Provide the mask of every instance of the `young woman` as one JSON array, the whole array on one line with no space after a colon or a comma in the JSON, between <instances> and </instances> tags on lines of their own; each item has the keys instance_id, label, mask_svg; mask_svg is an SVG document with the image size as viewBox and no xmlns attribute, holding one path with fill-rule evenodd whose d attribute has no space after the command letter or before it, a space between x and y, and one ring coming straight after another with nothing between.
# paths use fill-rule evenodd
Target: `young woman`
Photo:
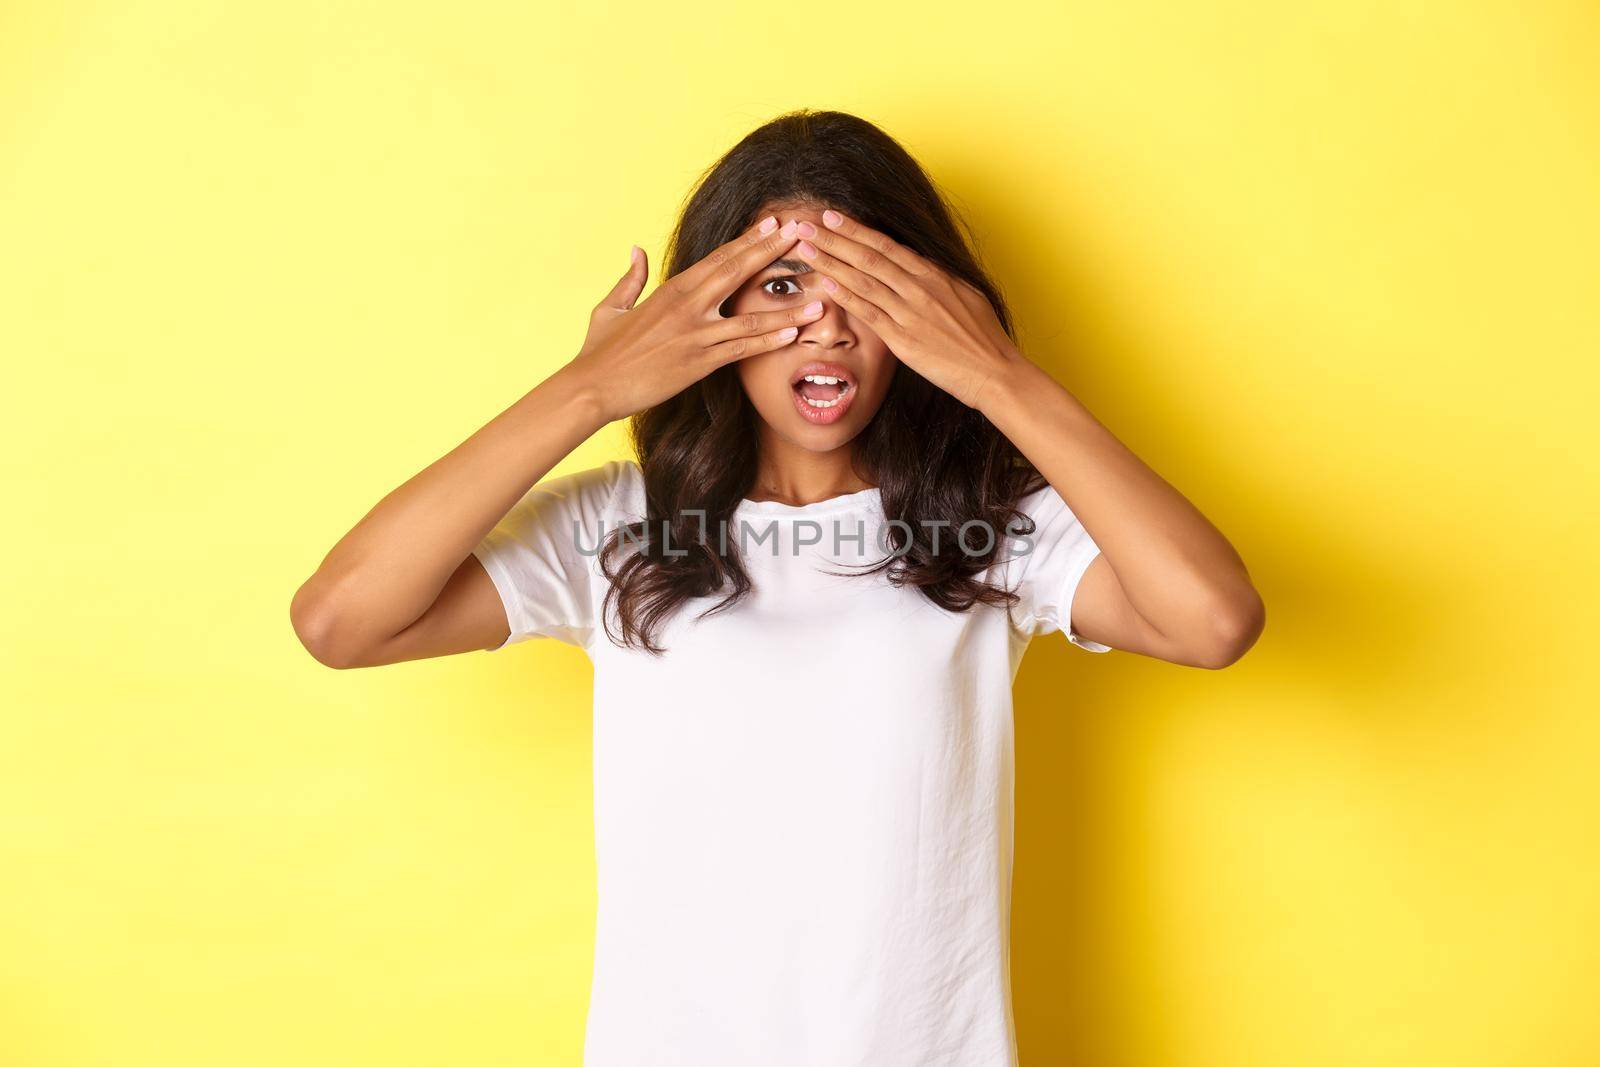
<instances>
[{"instance_id":1,"label":"young woman","mask_svg":"<svg viewBox=\"0 0 1600 1067\"><path fill-rule=\"evenodd\" d=\"M1011 684L1030 638L1058 630L1087 651L1119 649L1206 669L1230 665L1257 639L1265 615L1242 561L1221 534L1014 344L1008 310L931 181L903 148L876 127L847 113L796 111L751 132L701 179L673 234L664 282L640 303L648 273L643 252L593 311L587 340L574 358L458 446L385 497L334 548L292 601L293 625L311 654L333 668L371 666L552 638L584 648L594 664L594 757L598 916L585 1056L587 1067L1015 1064L1008 963L1013 814ZM630 417L637 458L547 479L556 464L608 421Z\"/></svg>"}]
</instances>

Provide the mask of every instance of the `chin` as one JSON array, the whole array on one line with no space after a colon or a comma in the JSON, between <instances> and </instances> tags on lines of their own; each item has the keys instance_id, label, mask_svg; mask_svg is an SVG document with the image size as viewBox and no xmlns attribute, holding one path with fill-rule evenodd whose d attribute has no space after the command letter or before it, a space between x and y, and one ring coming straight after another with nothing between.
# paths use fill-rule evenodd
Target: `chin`
<instances>
[{"instance_id":1,"label":"chin","mask_svg":"<svg viewBox=\"0 0 1600 1067\"><path fill-rule=\"evenodd\" d=\"M800 449L819 454L831 453L847 445L857 434L859 430L844 430L834 427L825 432L804 432L804 427L798 433L792 428L784 428L772 427L775 433L789 443Z\"/></svg>"}]
</instances>

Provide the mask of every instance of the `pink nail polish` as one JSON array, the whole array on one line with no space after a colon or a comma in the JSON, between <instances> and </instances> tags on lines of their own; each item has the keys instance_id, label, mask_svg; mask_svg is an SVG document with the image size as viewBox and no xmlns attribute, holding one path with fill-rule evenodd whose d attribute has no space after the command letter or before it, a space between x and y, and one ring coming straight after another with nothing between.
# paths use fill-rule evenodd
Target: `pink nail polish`
<instances>
[{"instance_id":1,"label":"pink nail polish","mask_svg":"<svg viewBox=\"0 0 1600 1067\"><path fill-rule=\"evenodd\" d=\"M759 232L762 234L770 234L778 225L777 219L773 216L769 216L762 220L759 226Z\"/></svg>"},{"instance_id":2,"label":"pink nail polish","mask_svg":"<svg viewBox=\"0 0 1600 1067\"><path fill-rule=\"evenodd\" d=\"M818 251L809 242L802 240L797 247L799 252L804 256L808 258L814 257Z\"/></svg>"},{"instance_id":3,"label":"pink nail polish","mask_svg":"<svg viewBox=\"0 0 1600 1067\"><path fill-rule=\"evenodd\" d=\"M831 227L837 227L843 220L842 215L832 209L824 210L823 217L825 224Z\"/></svg>"},{"instance_id":4,"label":"pink nail polish","mask_svg":"<svg viewBox=\"0 0 1600 1067\"><path fill-rule=\"evenodd\" d=\"M803 221L798 224L797 232L800 236L805 237L815 236L816 231L815 227L809 222Z\"/></svg>"},{"instance_id":5,"label":"pink nail polish","mask_svg":"<svg viewBox=\"0 0 1600 1067\"><path fill-rule=\"evenodd\" d=\"M819 313L823 306L821 301L814 301L809 303L803 308L803 312L808 315Z\"/></svg>"},{"instance_id":6,"label":"pink nail polish","mask_svg":"<svg viewBox=\"0 0 1600 1067\"><path fill-rule=\"evenodd\" d=\"M780 236L787 239L794 236L796 228L796 222L792 220L784 224L780 231Z\"/></svg>"},{"instance_id":7,"label":"pink nail polish","mask_svg":"<svg viewBox=\"0 0 1600 1067\"><path fill-rule=\"evenodd\" d=\"M831 277L824 276L822 279L822 284L828 291L833 292L838 290L839 286Z\"/></svg>"}]
</instances>

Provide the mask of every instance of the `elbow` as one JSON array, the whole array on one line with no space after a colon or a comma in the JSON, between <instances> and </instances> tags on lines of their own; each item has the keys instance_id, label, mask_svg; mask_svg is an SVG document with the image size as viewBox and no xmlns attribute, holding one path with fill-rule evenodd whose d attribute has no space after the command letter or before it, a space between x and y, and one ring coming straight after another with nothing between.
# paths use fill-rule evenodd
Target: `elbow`
<instances>
[{"instance_id":1,"label":"elbow","mask_svg":"<svg viewBox=\"0 0 1600 1067\"><path fill-rule=\"evenodd\" d=\"M338 612L327 598L319 595L312 589L312 582L308 581L298 589L291 601L290 610L291 625L302 645L318 663L333 669L343 670L360 666L362 661L344 637Z\"/></svg>"},{"instance_id":2,"label":"elbow","mask_svg":"<svg viewBox=\"0 0 1600 1067\"><path fill-rule=\"evenodd\" d=\"M1246 585L1242 592L1220 599L1209 608L1205 615L1207 638L1199 654L1193 658L1194 665L1211 670L1219 670L1235 663L1257 642L1265 627L1265 608L1262 599L1252 586Z\"/></svg>"}]
</instances>

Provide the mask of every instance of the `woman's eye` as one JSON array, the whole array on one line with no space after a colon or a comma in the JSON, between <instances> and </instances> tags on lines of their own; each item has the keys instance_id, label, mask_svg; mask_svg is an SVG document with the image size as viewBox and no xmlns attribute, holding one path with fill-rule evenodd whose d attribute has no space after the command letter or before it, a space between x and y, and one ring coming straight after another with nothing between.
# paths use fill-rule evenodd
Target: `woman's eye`
<instances>
[{"instance_id":1,"label":"woman's eye","mask_svg":"<svg viewBox=\"0 0 1600 1067\"><path fill-rule=\"evenodd\" d=\"M774 296L778 296L799 295L801 291L792 278L774 278L762 284L763 290ZM775 292L769 287L775 285L786 285L792 287L792 291L786 292Z\"/></svg>"}]
</instances>

